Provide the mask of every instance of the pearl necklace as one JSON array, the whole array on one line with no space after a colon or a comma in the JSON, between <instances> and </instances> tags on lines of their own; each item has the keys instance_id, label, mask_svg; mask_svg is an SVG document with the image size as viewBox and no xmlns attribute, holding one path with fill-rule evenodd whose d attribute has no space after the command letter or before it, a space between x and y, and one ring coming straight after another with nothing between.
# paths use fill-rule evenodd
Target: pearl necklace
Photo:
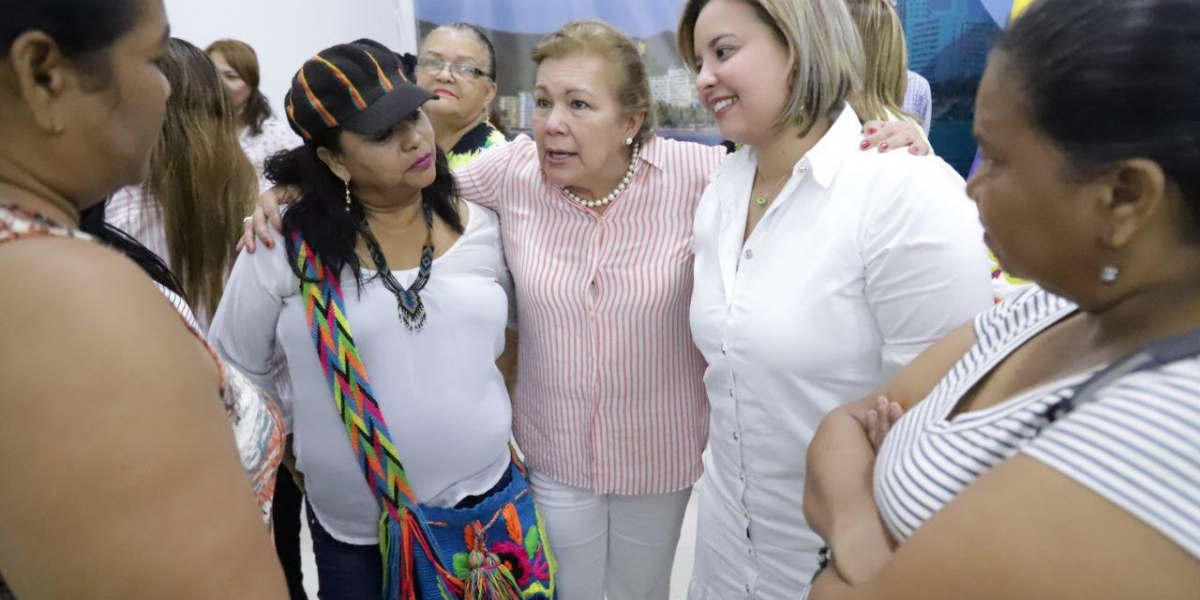
<instances>
[{"instance_id":1,"label":"pearl necklace","mask_svg":"<svg viewBox=\"0 0 1200 600\"><path fill-rule=\"evenodd\" d=\"M640 144L634 144L630 164L621 181L615 189L603 198L592 200L585 200L579 197L565 187L559 189L571 200L589 208L593 208L607 205L627 189L631 181L635 171L640 151Z\"/></svg>"}]
</instances>

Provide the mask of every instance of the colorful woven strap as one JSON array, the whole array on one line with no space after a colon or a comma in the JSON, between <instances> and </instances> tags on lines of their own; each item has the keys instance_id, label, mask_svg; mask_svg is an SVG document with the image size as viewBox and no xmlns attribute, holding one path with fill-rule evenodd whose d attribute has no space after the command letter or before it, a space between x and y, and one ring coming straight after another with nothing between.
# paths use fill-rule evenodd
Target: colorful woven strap
<instances>
[{"instance_id":1,"label":"colorful woven strap","mask_svg":"<svg viewBox=\"0 0 1200 600\"><path fill-rule=\"evenodd\" d=\"M302 276L301 289L313 340L337 409L343 420L352 448L370 487L381 504L380 543L384 569L384 599L417 600L413 574L414 551L422 551L437 568L442 598L461 598L466 585L446 569L412 490L354 342L349 323L346 317L340 278L332 269L324 266L299 233L295 231L291 238L295 263Z\"/></svg>"}]
</instances>

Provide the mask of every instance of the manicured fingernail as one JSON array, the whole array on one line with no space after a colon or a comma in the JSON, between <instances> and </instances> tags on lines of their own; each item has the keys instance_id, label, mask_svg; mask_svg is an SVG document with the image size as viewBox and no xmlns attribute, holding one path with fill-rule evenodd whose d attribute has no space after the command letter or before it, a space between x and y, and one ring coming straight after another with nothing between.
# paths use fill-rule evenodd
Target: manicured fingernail
<instances>
[{"instance_id":1,"label":"manicured fingernail","mask_svg":"<svg viewBox=\"0 0 1200 600\"><path fill-rule=\"evenodd\" d=\"M871 143L867 141L863 141L860 145L860 148L864 150L869 148L870 144Z\"/></svg>"},{"instance_id":2,"label":"manicured fingernail","mask_svg":"<svg viewBox=\"0 0 1200 600\"><path fill-rule=\"evenodd\" d=\"M919 150L916 146L912 146L908 149L910 153L915 155L919 154Z\"/></svg>"},{"instance_id":3,"label":"manicured fingernail","mask_svg":"<svg viewBox=\"0 0 1200 600\"><path fill-rule=\"evenodd\" d=\"M875 134L877 130L873 128L869 129L868 130L868 135L872 135Z\"/></svg>"},{"instance_id":4,"label":"manicured fingernail","mask_svg":"<svg viewBox=\"0 0 1200 600\"><path fill-rule=\"evenodd\" d=\"M882 142L879 147L881 152L882 151L886 151L888 149L889 145L887 142Z\"/></svg>"}]
</instances>

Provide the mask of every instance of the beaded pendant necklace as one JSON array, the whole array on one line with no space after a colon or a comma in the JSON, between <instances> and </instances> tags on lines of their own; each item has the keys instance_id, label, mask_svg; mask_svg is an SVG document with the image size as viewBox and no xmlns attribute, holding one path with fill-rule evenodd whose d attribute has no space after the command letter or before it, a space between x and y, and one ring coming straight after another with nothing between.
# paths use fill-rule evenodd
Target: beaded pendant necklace
<instances>
[{"instance_id":1,"label":"beaded pendant necklace","mask_svg":"<svg viewBox=\"0 0 1200 600\"><path fill-rule=\"evenodd\" d=\"M427 316L420 293L430 279L434 253L432 210L428 203L423 202L422 210L427 232L420 258L418 275L412 284L406 290L395 278L388 267L386 258L370 228L364 215L359 222L370 256L385 287L394 294L397 300L399 317L409 331L418 332L423 329Z\"/></svg>"}]
</instances>

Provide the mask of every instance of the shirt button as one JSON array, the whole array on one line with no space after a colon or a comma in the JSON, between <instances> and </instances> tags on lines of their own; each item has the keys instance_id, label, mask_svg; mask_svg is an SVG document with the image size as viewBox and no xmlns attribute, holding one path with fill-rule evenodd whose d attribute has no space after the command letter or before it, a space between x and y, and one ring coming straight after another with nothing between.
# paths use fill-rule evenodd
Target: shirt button
<instances>
[{"instance_id":1,"label":"shirt button","mask_svg":"<svg viewBox=\"0 0 1200 600\"><path fill-rule=\"evenodd\" d=\"M805 166L801 166L798 168L798 172L800 173L804 173L809 169Z\"/></svg>"},{"instance_id":2,"label":"shirt button","mask_svg":"<svg viewBox=\"0 0 1200 600\"><path fill-rule=\"evenodd\" d=\"M728 350L728 348L726 344L722 344L721 346L721 350L722 354L727 354Z\"/></svg>"},{"instance_id":3,"label":"shirt button","mask_svg":"<svg viewBox=\"0 0 1200 600\"><path fill-rule=\"evenodd\" d=\"M748 583L745 587L746 593L749 594L751 593L751 587Z\"/></svg>"},{"instance_id":4,"label":"shirt button","mask_svg":"<svg viewBox=\"0 0 1200 600\"><path fill-rule=\"evenodd\" d=\"M746 480L746 478L745 473L740 473L739 475L740 481L745 482Z\"/></svg>"},{"instance_id":5,"label":"shirt button","mask_svg":"<svg viewBox=\"0 0 1200 600\"><path fill-rule=\"evenodd\" d=\"M754 256L752 249L746 249L744 253L744 255L745 259L749 260L753 258Z\"/></svg>"},{"instance_id":6,"label":"shirt button","mask_svg":"<svg viewBox=\"0 0 1200 600\"><path fill-rule=\"evenodd\" d=\"M735 431L734 433L733 431L733 438L735 441L739 441L740 439L739 433Z\"/></svg>"}]
</instances>

